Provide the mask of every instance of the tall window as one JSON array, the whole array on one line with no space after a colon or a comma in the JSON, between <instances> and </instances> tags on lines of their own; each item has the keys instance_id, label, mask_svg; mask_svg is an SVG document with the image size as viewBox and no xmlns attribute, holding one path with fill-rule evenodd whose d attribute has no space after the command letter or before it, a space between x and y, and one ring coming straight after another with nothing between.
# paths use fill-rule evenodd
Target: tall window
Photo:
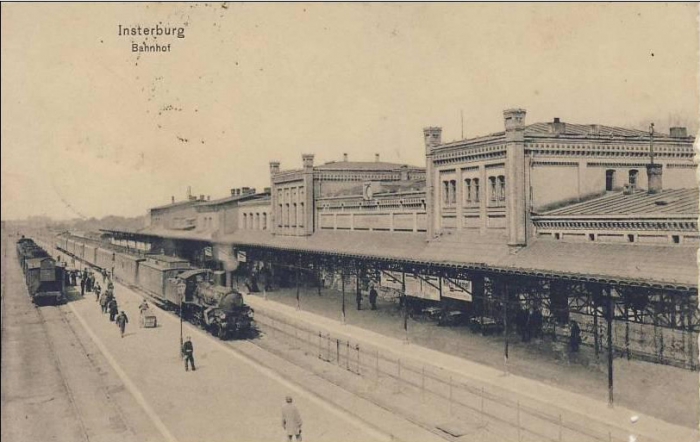
<instances>
[{"instance_id":1,"label":"tall window","mask_svg":"<svg viewBox=\"0 0 700 442\"><path fill-rule=\"evenodd\" d=\"M296 227L297 221L297 203L293 203L292 208L292 216L291 225L294 227Z\"/></svg>"},{"instance_id":2,"label":"tall window","mask_svg":"<svg viewBox=\"0 0 700 442\"><path fill-rule=\"evenodd\" d=\"M284 224L287 228L289 226L290 212L290 207L289 203L286 203L285 206Z\"/></svg>"},{"instance_id":3,"label":"tall window","mask_svg":"<svg viewBox=\"0 0 700 442\"><path fill-rule=\"evenodd\" d=\"M608 191L613 191L615 186L615 170L606 170L606 185L605 190Z\"/></svg>"},{"instance_id":4,"label":"tall window","mask_svg":"<svg viewBox=\"0 0 700 442\"><path fill-rule=\"evenodd\" d=\"M444 205L448 205L449 203L449 182L447 181L443 181L443 203Z\"/></svg>"},{"instance_id":5,"label":"tall window","mask_svg":"<svg viewBox=\"0 0 700 442\"><path fill-rule=\"evenodd\" d=\"M263 213L262 216L262 230L267 230L267 213Z\"/></svg>"},{"instance_id":6,"label":"tall window","mask_svg":"<svg viewBox=\"0 0 700 442\"><path fill-rule=\"evenodd\" d=\"M474 178L473 180L474 198L473 197L474 202L479 202L479 197L480 191L479 184L479 180L478 178Z\"/></svg>"},{"instance_id":7,"label":"tall window","mask_svg":"<svg viewBox=\"0 0 700 442\"><path fill-rule=\"evenodd\" d=\"M283 205L281 204L278 205L277 218L277 222L279 227L281 227L283 224Z\"/></svg>"},{"instance_id":8,"label":"tall window","mask_svg":"<svg viewBox=\"0 0 700 442\"><path fill-rule=\"evenodd\" d=\"M637 187L638 179L638 170L634 169L633 169L629 171L629 183L632 188L636 188Z\"/></svg>"},{"instance_id":9,"label":"tall window","mask_svg":"<svg viewBox=\"0 0 700 442\"><path fill-rule=\"evenodd\" d=\"M300 202L299 205L299 212L298 223L299 227L304 227L305 214L304 209L304 202Z\"/></svg>"},{"instance_id":10,"label":"tall window","mask_svg":"<svg viewBox=\"0 0 700 442\"><path fill-rule=\"evenodd\" d=\"M248 224L248 218L246 213L244 213L243 216L243 228L246 229L248 228L247 222Z\"/></svg>"},{"instance_id":11,"label":"tall window","mask_svg":"<svg viewBox=\"0 0 700 442\"><path fill-rule=\"evenodd\" d=\"M505 186L505 176L501 175L502 176L498 176L498 183L499 187L498 192L498 200L501 201L505 201L506 197Z\"/></svg>"},{"instance_id":12,"label":"tall window","mask_svg":"<svg viewBox=\"0 0 700 442\"><path fill-rule=\"evenodd\" d=\"M470 203L472 200L472 180L470 179L465 179L464 194L465 198L464 199L466 203Z\"/></svg>"},{"instance_id":13,"label":"tall window","mask_svg":"<svg viewBox=\"0 0 700 442\"><path fill-rule=\"evenodd\" d=\"M455 205L456 203L456 180L452 180L448 183L450 184L449 188L450 192L450 197L449 201L450 205Z\"/></svg>"},{"instance_id":14,"label":"tall window","mask_svg":"<svg viewBox=\"0 0 700 442\"><path fill-rule=\"evenodd\" d=\"M259 228L260 230L260 215L261 214L257 213L255 215L255 224L254 229L258 230Z\"/></svg>"},{"instance_id":15,"label":"tall window","mask_svg":"<svg viewBox=\"0 0 700 442\"><path fill-rule=\"evenodd\" d=\"M490 201L495 203L498 199L498 194L496 182L496 177L491 176L493 177L489 177L490 193Z\"/></svg>"}]
</instances>

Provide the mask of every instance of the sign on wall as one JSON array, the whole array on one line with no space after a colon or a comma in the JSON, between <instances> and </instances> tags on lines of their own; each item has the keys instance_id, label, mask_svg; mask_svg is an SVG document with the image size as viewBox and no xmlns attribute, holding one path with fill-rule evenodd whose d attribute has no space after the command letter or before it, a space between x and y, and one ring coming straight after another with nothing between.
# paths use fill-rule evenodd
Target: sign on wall
<instances>
[{"instance_id":1,"label":"sign on wall","mask_svg":"<svg viewBox=\"0 0 700 442\"><path fill-rule=\"evenodd\" d=\"M418 276L410 274L406 274L405 284L406 286L406 295L414 297L438 301L440 300L440 277L424 276Z\"/></svg>"},{"instance_id":2,"label":"sign on wall","mask_svg":"<svg viewBox=\"0 0 700 442\"><path fill-rule=\"evenodd\" d=\"M470 280L451 279L443 278L442 291L442 296L449 298L461 300L469 302L473 302L472 293L472 285Z\"/></svg>"}]
</instances>

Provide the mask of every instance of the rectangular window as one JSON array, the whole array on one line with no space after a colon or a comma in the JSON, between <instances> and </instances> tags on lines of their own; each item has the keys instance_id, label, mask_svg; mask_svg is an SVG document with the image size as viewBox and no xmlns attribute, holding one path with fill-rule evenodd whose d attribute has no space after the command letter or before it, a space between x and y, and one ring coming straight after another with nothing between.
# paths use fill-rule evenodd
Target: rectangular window
<instances>
[{"instance_id":1,"label":"rectangular window","mask_svg":"<svg viewBox=\"0 0 700 442\"><path fill-rule=\"evenodd\" d=\"M465 181L464 190L464 194L465 198L464 199L466 203L470 203L472 200L472 180L470 179L466 179Z\"/></svg>"}]
</instances>

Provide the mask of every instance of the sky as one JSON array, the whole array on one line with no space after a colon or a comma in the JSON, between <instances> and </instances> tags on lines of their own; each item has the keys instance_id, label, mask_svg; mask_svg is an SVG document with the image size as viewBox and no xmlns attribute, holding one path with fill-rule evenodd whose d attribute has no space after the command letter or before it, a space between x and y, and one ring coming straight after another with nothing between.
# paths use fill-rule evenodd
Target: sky
<instances>
[{"instance_id":1,"label":"sky","mask_svg":"<svg viewBox=\"0 0 700 442\"><path fill-rule=\"evenodd\" d=\"M188 185L194 193L224 198L232 187L269 187L269 160L280 160L282 169L301 167L301 154L313 153L317 164L339 159L347 152L350 160L373 161L375 152L385 161L425 165L422 127L441 125L445 142L463 137L471 137L503 130L502 110L516 106L527 109L527 124L559 117L564 122L644 128L653 121L660 132L673 125L687 126L693 134L698 130L699 80L698 6L694 4L508 4L346 3L226 4L219 3L2 4L1 120L2 220L45 215L56 218L144 215L150 207L185 199ZM118 35L118 27L150 26L184 27L185 38ZM132 53L132 43L170 44L170 53Z\"/></svg>"}]
</instances>

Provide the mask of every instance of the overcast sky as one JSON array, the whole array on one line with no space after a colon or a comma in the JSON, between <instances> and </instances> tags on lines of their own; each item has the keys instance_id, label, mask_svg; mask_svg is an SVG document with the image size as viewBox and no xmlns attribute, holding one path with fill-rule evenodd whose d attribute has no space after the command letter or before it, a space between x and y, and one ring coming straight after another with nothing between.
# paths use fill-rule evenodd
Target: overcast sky
<instances>
[{"instance_id":1,"label":"overcast sky","mask_svg":"<svg viewBox=\"0 0 700 442\"><path fill-rule=\"evenodd\" d=\"M377 152L383 160L424 165L423 126L442 125L444 140L461 138L460 111L464 113L464 136L470 137L503 130L502 111L510 107L526 107L528 124L560 117L564 122L643 127L653 120L663 132L672 124L698 128L698 9L692 4L296 4L2 4L2 219L45 214L57 218L144 214L149 207L184 199L188 184L194 193L223 197L235 186L269 187L269 160L280 160L283 169L301 167L301 153L315 153L317 163L340 159L345 151L352 160L372 160ZM185 38L159 37L156 42L172 45L169 53L132 53L132 42L142 43L146 37L118 36L118 25L150 27L159 24L185 28Z\"/></svg>"}]
</instances>

